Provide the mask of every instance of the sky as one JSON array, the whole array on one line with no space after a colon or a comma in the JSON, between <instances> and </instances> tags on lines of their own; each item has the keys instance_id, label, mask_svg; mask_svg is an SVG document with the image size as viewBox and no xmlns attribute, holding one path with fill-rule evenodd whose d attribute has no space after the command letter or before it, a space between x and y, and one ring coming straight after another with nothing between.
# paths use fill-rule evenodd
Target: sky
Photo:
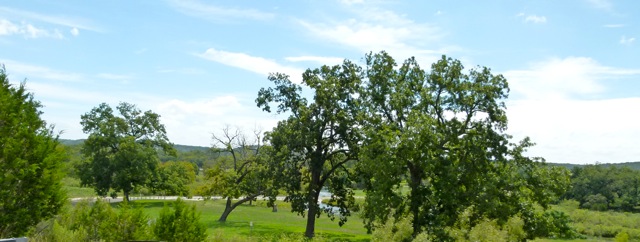
<instances>
[{"instance_id":1,"label":"sky","mask_svg":"<svg viewBox=\"0 0 640 242\"><path fill-rule=\"evenodd\" d=\"M104 102L115 107L120 101L136 104L138 108L159 113L171 141L176 144L212 146L212 135L228 125L251 132L255 129L267 131L286 116L264 113L256 106L255 99L260 88L271 86L266 76L272 72L286 73L299 83L303 70L337 64L346 59L361 63L366 53L385 50L399 62L413 55L424 69L443 55L461 60L465 67L485 66L508 79L511 94L506 102L510 133L516 141L528 136L537 144L527 155L544 157L548 162L584 164L640 161L640 4L637 0L615 1L605 0L429 1L358 0L224 1L186 0L101 1L67 0L58 1L24 0L0 2L0 62L4 65L12 83L26 82L26 86L44 106L42 117L67 139L87 138L80 125L80 116Z\"/></svg>"}]
</instances>

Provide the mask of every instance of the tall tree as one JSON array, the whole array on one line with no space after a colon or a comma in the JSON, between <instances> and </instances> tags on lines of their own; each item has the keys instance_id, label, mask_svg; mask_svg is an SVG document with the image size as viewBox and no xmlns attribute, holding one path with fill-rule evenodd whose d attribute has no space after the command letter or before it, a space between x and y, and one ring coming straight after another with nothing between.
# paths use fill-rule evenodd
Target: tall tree
<instances>
[{"instance_id":1,"label":"tall tree","mask_svg":"<svg viewBox=\"0 0 640 242\"><path fill-rule=\"evenodd\" d=\"M106 196L110 189L123 192L125 200L129 200L129 194L135 187L148 185L155 172L159 162L157 153L158 149L175 156L176 152L166 134L165 127L160 122L160 116L152 111L141 112L135 105L122 102L117 107L120 116L115 115L113 109L104 102L81 117L81 123L84 132L89 135L83 146L83 154L89 158L87 162L80 164L78 168L82 184L94 187L98 195Z\"/></svg>"},{"instance_id":2,"label":"tall tree","mask_svg":"<svg viewBox=\"0 0 640 242\"><path fill-rule=\"evenodd\" d=\"M23 83L18 86L10 84L3 65L0 69L0 171L0 233L0 237L16 237L25 235L29 228L41 221L50 218L58 213L65 201L65 195L62 189L61 180L63 176L61 172L62 162L65 158L64 148L60 146L57 135L53 131L53 126L47 126L46 122L40 118L42 105L34 99L33 94L28 92Z\"/></svg>"},{"instance_id":3,"label":"tall tree","mask_svg":"<svg viewBox=\"0 0 640 242\"><path fill-rule=\"evenodd\" d=\"M361 80L361 68L346 60L342 65L328 66L305 71L302 76L302 83L311 90L314 96L310 101L303 97L301 86L291 82L287 75L277 73L269 76L269 80L275 84L275 88L261 88L256 102L264 111L271 112L271 103L277 103L277 113L291 114L286 120L280 121L274 129L267 134L267 138L277 154L272 166L280 175L278 184L282 185L287 194L286 198L292 205L292 210L304 216L306 210L307 220L305 235L310 238L314 236L316 218L322 213L318 204L320 190L327 185L333 193L333 198L340 209L340 224L344 223L349 215L349 207L353 202L353 193L349 188L351 176L351 171L344 165L351 161L357 160L358 148L361 137L357 124L358 114L358 90Z\"/></svg>"},{"instance_id":4,"label":"tall tree","mask_svg":"<svg viewBox=\"0 0 640 242\"><path fill-rule=\"evenodd\" d=\"M228 126L222 129L222 134L217 135L213 134L214 148L220 152L228 153L228 156L224 156L219 159L225 159L230 156L231 163L221 162L216 166L206 171L207 182L202 189L205 196L219 195L226 199L225 209L219 219L220 222L225 222L230 213L238 206L246 202L254 201L258 196L267 194L270 188L271 181L271 176L266 168L269 157L263 154L262 137L261 139L262 132L255 130L253 139L248 138L244 133L237 129L233 130Z\"/></svg>"},{"instance_id":5,"label":"tall tree","mask_svg":"<svg viewBox=\"0 0 640 242\"><path fill-rule=\"evenodd\" d=\"M386 52L366 55L366 81L363 85L361 96L364 109L366 113L361 124L367 137L364 141L359 165L367 186L367 193L364 214L367 227L371 229L376 221L384 223L392 215L397 217L411 214L414 236L424 231L444 237L442 228L452 225L465 208L477 205L496 194L508 194L512 191L501 190L499 181L506 175L526 171L513 169L505 164L516 161L528 164L535 161L521 156L521 152L532 145L528 140L518 145L509 144L509 136L503 132L508 128L504 100L508 95L508 83L502 75L495 75L486 67L473 68L466 74L460 61L443 57L431 66L431 72L424 71L412 57L399 66ZM401 188L405 180L410 191L406 194Z\"/></svg>"}]
</instances>

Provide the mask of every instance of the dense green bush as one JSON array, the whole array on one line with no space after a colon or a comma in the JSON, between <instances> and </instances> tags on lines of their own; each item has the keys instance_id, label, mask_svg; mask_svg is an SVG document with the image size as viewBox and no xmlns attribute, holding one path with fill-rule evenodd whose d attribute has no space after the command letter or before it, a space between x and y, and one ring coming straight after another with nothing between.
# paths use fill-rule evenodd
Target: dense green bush
<instances>
[{"instance_id":1,"label":"dense green bush","mask_svg":"<svg viewBox=\"0 0 640 242\"><path fill-rule=\"evenodd\" d=\"M200 222L200 215L196 211L195 205L187 206L185 202L179 199L174 202L173 211L166 205L161 212L159 217L156 222L153 229L154 233L158 239L166 241L204 241L207 236L206 233L206 226Z\"/></svg>"}]
</instances>

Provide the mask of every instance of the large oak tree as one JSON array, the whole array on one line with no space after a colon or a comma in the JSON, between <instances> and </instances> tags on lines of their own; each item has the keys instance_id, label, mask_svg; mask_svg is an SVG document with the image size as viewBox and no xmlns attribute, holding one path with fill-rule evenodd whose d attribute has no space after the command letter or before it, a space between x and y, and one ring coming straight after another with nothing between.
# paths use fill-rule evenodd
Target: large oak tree
<instances>
[{"instance_id":1,"label":"large oak tree","mask_svg":"<svg viewBox=\"0 0 640 242\"><path fill-rule=\"evenodd\" d=\"M486 217L504 219L516 214L525 214L533 210L534 203L546 207L552 197L558 197L566 189L567 173L539 167L539 159L524 157L523 152L533 144L527 139L517 144L511 144L509 135L505 133L507 126L506 108L504 103L509 91L506 79L501 75L494 75L487 67L478 67L465 71L460 61L444 57L432 65L429 72L422 69L413 57L399 65L385 52L366 55L366 80L363 84L361 96L363 109L368 114L363 116L361 125L365 132L359 167L365 181L367 194L364 215L368 228L372 229L376 222L384 223L391 217L411 216L414 236L424 231L441 238L446 238L444 228L455 223L462 211L472 206L479 208L475 218ZM540 175L557 174L556 181ZM525 218L528 227L532 227L533 219ZM405 181L409 191L405 193L402 187Z\"/></svg>"},{"instance_id":2,"label":"large oak tree","mask_svg":"<svg viewBox=\"0 0 640 242\"><path fill-rule=\"evenodd\" d=\"M130 194L136 187L149 185L159 163L158 150L174 155L176 152L166 134L165 127L160 122L160 116L152 111L141 112L135 105L122 102L117 107L118 115L114 114L114 110L107 104L103 103L81 116L81 124L85 133L90 134L84 144L82 152L88 158L87 162L80 164L78 168L82 184L94 187L97 194L101 196L107 196L110 190L123 192L125 200L128 200Z\"/></svg>"}]
</instances>

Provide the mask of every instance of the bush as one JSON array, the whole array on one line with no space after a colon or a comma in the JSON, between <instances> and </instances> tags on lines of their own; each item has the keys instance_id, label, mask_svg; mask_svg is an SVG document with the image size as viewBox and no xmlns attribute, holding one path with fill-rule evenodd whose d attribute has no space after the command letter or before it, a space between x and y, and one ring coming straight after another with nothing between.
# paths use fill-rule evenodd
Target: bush
<instances>
[{"instance_id":1,"label":"bush","mask_svg":"<svg viewBox=\"0 0 640 242\"><path fill-rule=\"evenodd\" d=\"M583 203L582 207L585 208L598 211L605 211L608 209L608 205L607 198L604 196L600 194L595 194L597 195L590 195L585 198L585 202Z\"/></svg>"},{"instance_id":2,"label":"bush","mask_svg":"<svg viewBox=\"0 0 640 242\"><path fill-rule=\"evenodd\" d=\"M195 211L196 210L195 205L187 206L185 202L179 199L174 202L173 211L166 205L161 211L158 219L154 226L154 233L158 239L168 241L203 241L207 238L205 225L200 222L200 214Z\"/></svg>"},{"instance_id":3,"label":"bush","mask_svg":"<svg viewBox=\"0 0 640 242\"><path fill-rule=\"evenodd\" d=\"M409 216L406 216L397 221L393 219L384 225L380 227L376 228L372 235L372 242L394 242L411 241L413 232L413 228L411 222L413 217Z\"/></svg>"}]
</instances>

